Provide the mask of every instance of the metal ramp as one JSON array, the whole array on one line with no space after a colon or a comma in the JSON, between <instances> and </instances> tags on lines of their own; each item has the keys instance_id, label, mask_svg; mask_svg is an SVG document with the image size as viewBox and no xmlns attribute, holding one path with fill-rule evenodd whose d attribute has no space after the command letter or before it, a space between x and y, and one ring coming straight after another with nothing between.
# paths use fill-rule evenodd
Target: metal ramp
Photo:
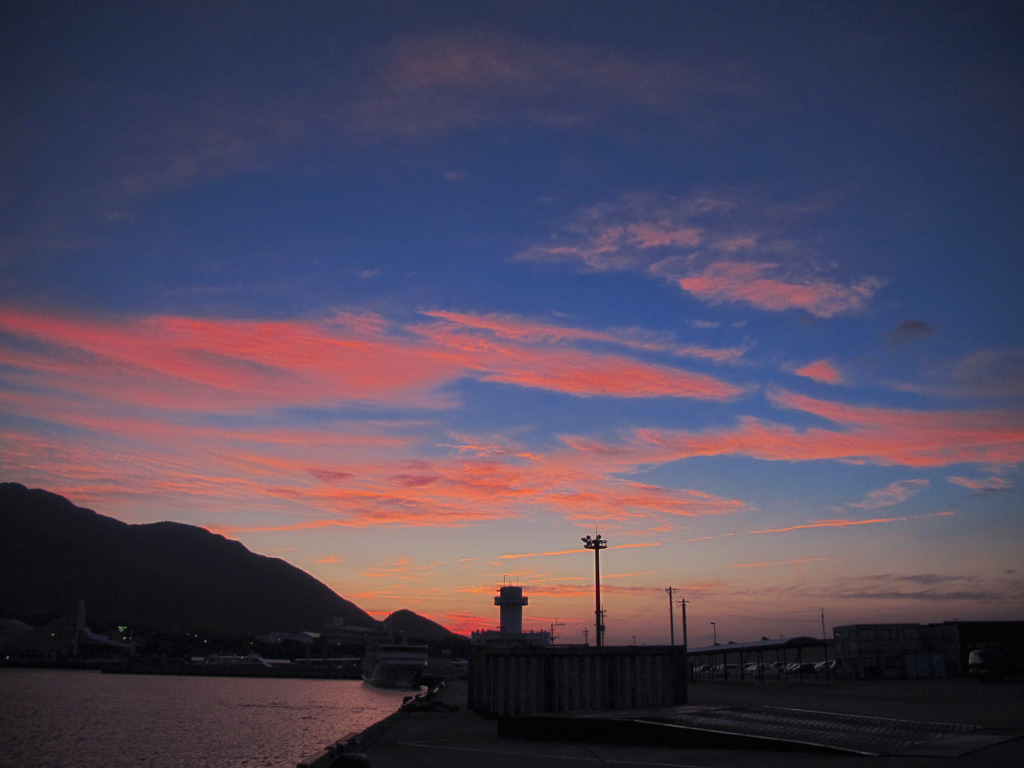
<instances>
[{"instance_id":1,"label":"metal ramp","mask_svg":"<svg viewBox=\"0 0 1024 768\"><path fill-rule=\"evenodd\" d=\"M870 755L958 756L1020 736L1021 732L996 732L976 726L903 720L766 706L697 707L683 706L655 710L548 714L503 718L498 722L501 735L567 740L587 740L702 747L823 751Z\"/></svg>"}]
</instances>

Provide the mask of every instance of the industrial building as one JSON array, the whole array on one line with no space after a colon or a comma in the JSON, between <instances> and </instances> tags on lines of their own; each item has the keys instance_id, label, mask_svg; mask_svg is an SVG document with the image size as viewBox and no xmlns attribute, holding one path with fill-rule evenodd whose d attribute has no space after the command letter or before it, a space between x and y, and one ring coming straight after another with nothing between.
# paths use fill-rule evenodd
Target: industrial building
<instances>
[{"instance_id":1,"label":"industrial building","mask_svg":"<svg viewBox=\"0 0 1024 768\"><path fill-rule=\"evenodd\" d=\"M1018 652L1024 649L1024 621L951 621L935 624L884 623L848 625L834 628L835 652L840 660L843 673L855 679L909 679L963 677L968 675L968 658L971 651L981 648L997 647Z\"/></svg>"}]
</instances>

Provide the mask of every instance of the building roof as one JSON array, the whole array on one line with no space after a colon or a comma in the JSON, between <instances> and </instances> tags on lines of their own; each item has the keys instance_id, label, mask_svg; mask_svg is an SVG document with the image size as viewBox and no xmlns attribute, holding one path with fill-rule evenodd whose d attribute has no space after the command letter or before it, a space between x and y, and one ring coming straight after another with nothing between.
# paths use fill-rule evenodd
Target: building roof
<instances>
[{"instance_id":1,"label":"building roof","mask_svg":"<svg viewBox=\"0 0 1024 768\"><path fill-rule=\"evenodd\" d=\"M800 636L789 638L780 638L772 640L764 640L751 642L720 644L687 649L689 654L702 653L717 653L738 651L759 650L759 651L822 646L831 641L805 636Z\"/></svg>"}]
</instances>

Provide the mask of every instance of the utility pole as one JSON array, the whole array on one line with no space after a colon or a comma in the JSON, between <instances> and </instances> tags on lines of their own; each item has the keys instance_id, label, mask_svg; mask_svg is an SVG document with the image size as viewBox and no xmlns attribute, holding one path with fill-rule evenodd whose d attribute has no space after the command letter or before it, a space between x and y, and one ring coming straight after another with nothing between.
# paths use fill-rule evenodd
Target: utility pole
<instances>
[{"instance_id":1,"label":"utility pole","mask_svg":"<svg viewBox=\"0 0 1024 768\"><path fill-rule=\"evenodd\" d=\"M713 621L709 623L711 623L713 630L713 644L717 646L717 629L716 622Z\"/></svg>"},{"instance_id":2,"label":"utility pole","mask_svg":"<svg viewBox=\"0 0 1024 768\"><path fill-rule=\"evenodd\" d=\"M670 587L665 589L665 591L669 597L670 630L670 645L674 646L674 624L673 601L673 596L674 588Z\"/></svg>"},{"instance_id":3,"label":"utility pole","mask_svg":"<svg viewBox=\"0 0 1024 768\"><path fill-rule=\"evenodd\" d=\"M584 637L585 645L589 645L589 629L585 627L582 631L582 633Z\"/></svg>"},{"instance_id":4,"label":"utility pole","mask_svg":"<svg viewBox=\"0 0 1024 768\"><path fill-rule=\"evenodd\" d=\"M596 647L602 647L603 643L603 633L605 629L603 621L603 612L601 604L600 589L600 579L599 552L607 547L607 540L601 538L599 533L593 538L588 535L580 539L584 544L584 549L592 549L595 553L595 615Z\"/></svg>"},{"instance_id":5,"label":"utility pole","mask_svg":"<svg viewBox=\"0 0 1024 768\"><path fill-rule=\"evenodd\" d=\"M682 612L683 642L684 649L688 649L688 638L686 614L686 605L687 601L683 598L679 602Z\"/></svg>"},{"instance_id":6,"label":"utility pole","mask_svg":"<svg viewBox=\"0 0 1024 768\"><path fill-rule=\"evenodd\" d=\"M557 627L565 626L564 624L556 619L555 621L550 624L550 639L552 646L556 637L555 631Z\"/></svg>"},{"instance_id":7,"label":"utility pole","mask_svg":"<svg viewBox=\"0 0 1024 768\"><path fill-rule=\"evenodd\" d=\"M826 684L830 684L830 676L828 650L828 643L825 626L824 608L821 608L821 619L823 642L823 651L825 662L825 666Z\"/></svg>"}]
</instances>

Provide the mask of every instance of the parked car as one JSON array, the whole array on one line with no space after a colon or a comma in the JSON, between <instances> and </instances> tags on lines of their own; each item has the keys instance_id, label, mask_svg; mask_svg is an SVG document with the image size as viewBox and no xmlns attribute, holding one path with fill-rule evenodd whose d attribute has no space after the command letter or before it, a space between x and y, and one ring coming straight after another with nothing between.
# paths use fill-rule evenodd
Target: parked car
<instances>
[{"instance_id":1,"label":"parked car","mask_svg":"<svg viewBox=\"0 0 1024 768\"><path fill-rule=\"evenodd\" d=\"M737 664L731 663L729 664L724 664L716 665L713 670L714 677L740 677L740 666Z\"/></svg>"},{"instance_id":2,"label":"parked car","mask_svg":"<svg viewBox=\"0 0 1024 768\"><path fill-rule=\"evenodd\" d=\"M759 678L770 678L779 676L779 665L776 663L751 663L746 666L744 671L745 675L749 675Z\"/></svg>"},{"instance_id":3,"label":"parked car","mask_svg":"<svg viewBox=\"0 0 1024 768\"><path fill-rule=\"evenodd\" d=\"M1024 653L1015 653L1014 650L998 646L990 647L978 648L970 651L968 659L968 672L970 676L984 682L1001 680L1010 677L1024 677Z\"/></svg>"}]
</instances>

